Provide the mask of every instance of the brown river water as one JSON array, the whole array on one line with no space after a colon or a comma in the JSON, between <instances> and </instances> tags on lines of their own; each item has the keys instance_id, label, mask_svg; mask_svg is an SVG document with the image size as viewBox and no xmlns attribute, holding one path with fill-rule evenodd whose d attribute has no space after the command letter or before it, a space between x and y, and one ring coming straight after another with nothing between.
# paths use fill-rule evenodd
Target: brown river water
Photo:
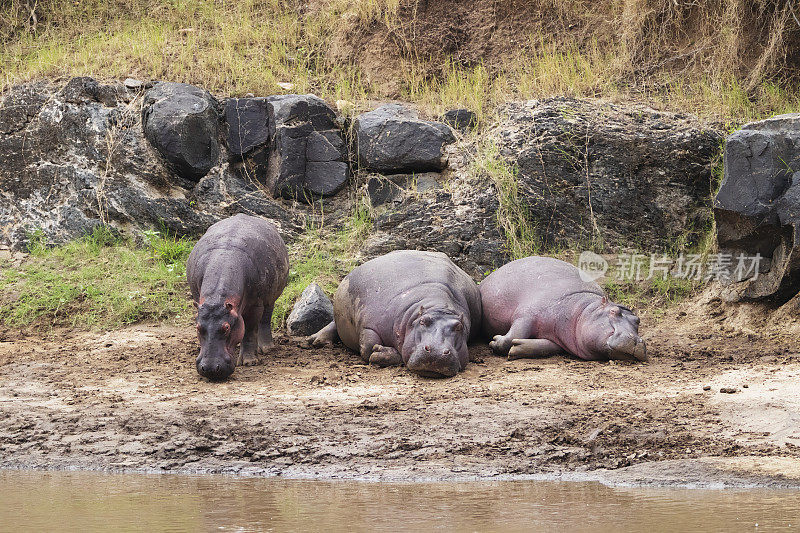
<instances>
[{"instance_id":1,"label":"brown river water","mask_svg":"<svg viewBox=\"0 0 800 533\"><path fill-rule=\"evenodd\" d=\"M517 481L445 483L378 483L351 481L318 481L202 476L111 474L87 472L0 470L0 531L359 531L437 530L448 531L641 531L651 533L663 531L800 531L800 491L762 489L697 489L610 487L591 482Z\"/></svg>"}]
</instances>

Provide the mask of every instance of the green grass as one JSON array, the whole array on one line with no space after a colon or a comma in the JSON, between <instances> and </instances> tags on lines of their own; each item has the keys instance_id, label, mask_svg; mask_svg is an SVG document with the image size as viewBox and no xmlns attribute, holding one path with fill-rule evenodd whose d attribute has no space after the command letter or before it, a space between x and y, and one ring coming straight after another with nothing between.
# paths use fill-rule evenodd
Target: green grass
<instances>
[{"instance_id":1,"label":"green grass","mask_svg":"<svg viewBox=\"0 0 800 533\"><path fill-rule=\"evenodd\" d=\"M143 321L181 320L189 316L191 307L185 277L185 262L192 245L191 241L167 237L151 231L144 246L137 246L101 226L91 234L64 245L48 248L40 232L35 232L30 239L29 256L21 266L2 265L0 276L7 299L0 308L0 320L7 326L39 325L48 327L63 326L90 329L109 329Z\"/></svg>"},{"instance_id":2,"label":"green grass","mask_svg":"<svg viewBox=\"0 0 800 533\"><path fill-rule=\"evenodd\" d=\"M0 263L0 281L5 289L0 306L0 322L9 327L70 327L80 329L111 329L139 322L164 321L183 323L194 315L186 278L185 263L196 241L156 231L144 231L143 244L138 244L101 225L94 232L74 241L58 246L49 246L41 230L32 232L28 239L28 256L20 266ZM329 228L312 224L289 246L290 268L288 285L277 302L273 317L273 327L282 328L294 303L307 285L316 281L329 295L334 292L339 282L357 263L356 253L371 228L371 215L361 202L338 228Z\"/></svg>"}]
</instances>

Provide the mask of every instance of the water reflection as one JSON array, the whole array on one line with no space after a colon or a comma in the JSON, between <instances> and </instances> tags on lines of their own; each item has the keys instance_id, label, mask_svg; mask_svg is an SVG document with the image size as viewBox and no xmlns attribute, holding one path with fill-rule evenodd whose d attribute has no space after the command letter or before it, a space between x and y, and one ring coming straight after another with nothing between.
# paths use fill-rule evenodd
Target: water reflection
<instances>
[{"instance_id":1,"label":"water reflection","mask_svg":"<svg viewBox=\"0 0 800 533\"><path fill-rule=\"evenodd\" d=\"M328 532L361 530L552 531L743 531L800 530L800 493L793 491L761 490L711 490L610 488L594 483L533 482L529 481L407 484L227 478L218 476L116 475L85 472L43 472L0 470L0 531L247 531L322 530Z\"/></svg>"}]
</instances>

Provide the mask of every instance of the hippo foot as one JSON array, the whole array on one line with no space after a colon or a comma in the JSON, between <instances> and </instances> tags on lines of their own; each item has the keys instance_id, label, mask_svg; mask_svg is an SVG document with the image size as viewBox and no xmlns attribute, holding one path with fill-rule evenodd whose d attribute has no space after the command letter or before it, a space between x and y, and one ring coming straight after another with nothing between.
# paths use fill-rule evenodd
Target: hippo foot
<instances>
[{"instance_id":1,"label":"hippo foot","mask_svg":"<svg viewBox=\"0 0 800 533\"><path fill-rule=\"evenodd\" d=\"M258 349L258 353L261 354L265 354L275 346L274 342L270 340L269 342L261 343L259 343Z\"/></svg>"},{"instance_id":2,"label":"hippo foot","mask_svg":"<svg viewBox=\"0 0 800 533\"><path fill-rule=\"evenodd\" d=\"M369 358L369 363L380 367L393 366L398 366L402 364L402 356L395 348L379 345L374 345Z\"/></svg>"},{"instance_id":3,"label":"hippo foot","mask_svg":"<svg viewBox=\"0 0 800 533\"><path fill-rule=\"evenodd\" d=\"M336 327L335 321L331 321L328 325L316 333L307 337L306 341L310 347L321 347L331 345L338 339L338 335Z\"/></svg>"},{"instance_id":4,"label":"hippo foot","mask_svg":"<svg viewBox=\"0 0 800 533\"><path fill-rule=\"evenodd\" d=\"M509 354L509 350L511 345L506 336L496 335L493 339L489 344L494 353L501 356L505 356Z\"/></svg>"},{"instance_id":5,"label":"hippo foot","mask_svg":"<svg viewBox=\"0 0 800 533\"><path fill-rule=\"evenodd\" d=\"M241 355L239 361L238 366L251 366L259 364L261 362L256 353L254 352L252 353L246 353Z\"/></svg>"}]
</instances>

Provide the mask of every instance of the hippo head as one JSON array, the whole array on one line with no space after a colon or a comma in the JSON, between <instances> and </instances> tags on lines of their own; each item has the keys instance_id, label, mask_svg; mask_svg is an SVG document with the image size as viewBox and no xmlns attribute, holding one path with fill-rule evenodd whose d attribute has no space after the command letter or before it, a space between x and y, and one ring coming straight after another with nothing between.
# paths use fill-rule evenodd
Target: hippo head
<instances>
[{"instance_id":1,"label":"hippo head","mask_svg":"<svg viewBox=\"0 0 800 533\"><path fill-rule=\"evenodd\" d=\"M204 303L198 307L197 329L200 346L200 353L196 361L196 367L199 374L213 381L219 381L228 378L233 372L236 365L235 348L241 341L244 335L244 323L241 317L236 311L232 303Z\"/></svg>"},{"instance_id":2,"label":"hippo head","mask_svg":"<svg viewBox=\"0 0 800 533\"><path fill-rule=\"evenodd\" d=\"M407 327L402 347L402 358L409 370L426 377L452 377L465 368L468 361L467 343L469 326L465 323L464 316L448 309L426 309L421 306L418 312Z\"/></svg>"},{"instance_id":3,"label":"hippo head","mask_svg":"<svg viewBox=\"0 0 800 533\"><path fill-rule=\"evenodd\" d=\"M587 313L582 317L579 327L583 335L583 343L586 351L595 356L614 360L647 361L645 341L638 334L640 319L627 307L614 303L603 297L597 306L590 306Z\"/></svg>"}]
</instances>

